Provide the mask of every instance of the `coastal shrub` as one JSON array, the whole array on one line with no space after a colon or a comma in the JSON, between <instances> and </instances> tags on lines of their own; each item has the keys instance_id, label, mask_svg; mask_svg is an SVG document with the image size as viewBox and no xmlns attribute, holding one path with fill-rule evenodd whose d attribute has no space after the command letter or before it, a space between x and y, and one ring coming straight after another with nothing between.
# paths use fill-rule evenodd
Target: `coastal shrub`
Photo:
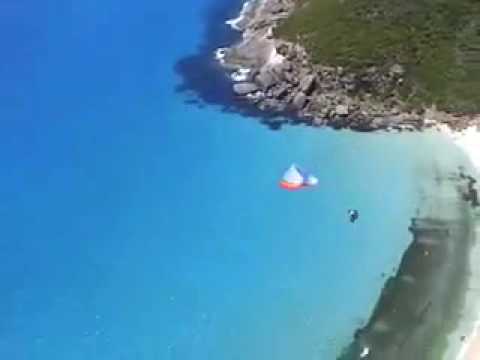
<instances>
[{"instance_id":1,"label":"coastal shrub","mask_svg":"<svg viewBox=\"0 0 480 360\"><path fill-rule=\"evenodd\" d=\"M473 0L310 0L300 1L295 13L276 30L278 35L292 41L300 41L309 51L314 62L329 65L335 65L354 70L374 65L380 68L396 63L404 65L407 71L402 95L414 105L435 103L441 109L459 112L480 112L480 2Z\"/></svg>"}]
</instances>

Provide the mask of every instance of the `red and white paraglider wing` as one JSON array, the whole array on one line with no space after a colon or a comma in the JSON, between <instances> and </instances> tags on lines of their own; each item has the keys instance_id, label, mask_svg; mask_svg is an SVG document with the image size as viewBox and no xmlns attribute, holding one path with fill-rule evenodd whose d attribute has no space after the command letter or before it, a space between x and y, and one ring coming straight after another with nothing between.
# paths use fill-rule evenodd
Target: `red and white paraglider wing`
<instances>
[{"instance_id":1,"label":"red and white paraglider wing","mask_svg":"<svg viewBox=\"0 0 480 360\"><path fill-rule=\"evenodd\" d=\"M291 165L289 169L285 172L280 182L280 186L285 189L292 190L296 190L301 188L306 185L305 184L305 179L304 177L299 170L295 165Z\"/></svg>"},{"instance_id":2,"label":"red and white paraglider wing","mask_svg":"<svg viewBox=\"0 0 480 360\"><path fill-rule=\"evenodd\" d=\"M290 190L296 190L301 189L305 187L316 186L318 183L318 179L314 175L305 173L293 163L287 170L284 174L280 182L280 186L285 189Z\"/></svg>"}]
</instances>

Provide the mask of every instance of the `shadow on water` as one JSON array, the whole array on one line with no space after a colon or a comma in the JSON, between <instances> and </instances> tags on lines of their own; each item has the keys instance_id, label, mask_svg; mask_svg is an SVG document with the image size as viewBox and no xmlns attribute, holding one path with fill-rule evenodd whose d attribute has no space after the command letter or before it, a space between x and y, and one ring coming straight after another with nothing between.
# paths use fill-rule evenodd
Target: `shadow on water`
<instances>
[{"instance_id":1,"label":"shadow on water","mask_svg":"<svg viewBox=\"0 0 480 360\"><path fill-rule=\"evenodd\" d=\"M176 87L176 92L185 94L185 104L202 108L208 105L215 106L228 113L239 113L243 115L256 118L273 130L279 129L286 120L285 116L261 111L251 104L235 96L232 90L232 83L228 75L216 60L214 55L216 48L229 46L240 39L241 34L235 31L225 24L225 20L237 16L244 1L236 0L234 2L216 1L211 4L203 14L205 27L203 39L195 53L180 59L175 65L175 72L180 76L181 82Z\"/></svg>"}]
</instances>

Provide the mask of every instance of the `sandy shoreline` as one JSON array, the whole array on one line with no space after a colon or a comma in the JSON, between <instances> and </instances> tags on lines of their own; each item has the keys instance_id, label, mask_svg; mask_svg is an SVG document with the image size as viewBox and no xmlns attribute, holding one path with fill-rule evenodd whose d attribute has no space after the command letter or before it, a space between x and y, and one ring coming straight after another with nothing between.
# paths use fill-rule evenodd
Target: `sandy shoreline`
<instances>
[{"instance_id":1,"label":"sandy shoreline","mask_svg":"<svg viewBox=\"0 0 480 360\"><path fill-rule=\"evenodd\" d=\"M466 153L478 175L480 172L480 128L472 126L461 132L451 132L449 136L451 137L454 143ZM468 323L469 321L476 320L470 333L465 335L464 341L455 359L456 360L478 360L480 357L480 309L477 308L474 314L469 315L474 319L463 319ZM478 280L474 274L479 271L478 267L478 256L475 256L475 251L472 252L471 263L472 271L469 289L474 289L478 287ZM473 297L477 297L477 294L472 294ZM476 245L477 250L478 252L478 245Z\"/></svg>"},{"instance_id":2,"label":"sandy shoreline","mask_svg":"<svg viewBox=\"0 0 480 360\"><path fill-rule=\"evenodd\" d=\"M449 350L446 355L445 359L466 360L478 360L480 357L480 305L478 301L478 292L480 281L478 264L480 256L480 248L477 242L471 250L470 262L471 272L465 297L465 303L464 307L458 328L451 334L449 344ZM478 224L475 233L476 240L478 241L480 232Z\"/></svg>"},{"instance_id":3,"label":"sandy shoreline","mask_svg":"<svg viewBox=\"0 0 480 360\"><path fill-rule=\"evenodd\" d=\"M471 206L462 199L464 179L455 171L461 159L461 164L468 165L464 156L460 152L446 141L432 148L434 159L419 170L419 178L418 191L423 194L410 228L412 239L409 246L403 255L396 273L387 279L383 290L366 325L356 331L352 342L342 353L338 360L358 360L365 346L371 350L366 360L397 360L401 359L430 360L454 359L461 345L460 336L451 337L456 341L450 341L450 334L461 322L460 313L464 308L463 297L468 286L470 249L473 242L472 230L470 218ZM467 327L463 324L462 334ZM444 355L448 349L450 356Z\"/></svg>"},{"instance_id":4,"label":"sandy shoreline","mask_svg":"<svg viewBox=\"0 0 480 360\"><path fill-rule=\"evenodd\" d=\"M450 136L456 145L462 149L466 153L476 170L480 173L480 128L476 126L472 126L462 131L450 131Z\"/></svg>"},{"instance_id":5,"label":"sandy shoreline","mask_svg":"<svg viewBox=\"0 0 480 360\"><path fill-rule=\"evenodd\" d=\"M479 335L480 327L480 321L476 321L475 325L471 334L466 338L465 342L461 348L455 360L474 360L478 359L478 355L480 354L480 333Z\"/></svg>"},{"instance_id":6,"label":"sandy shoreline","mask_svg":"<svg viewBox=\"0 0 480 360\"><path fill-rule=\"evenodd\" d=\"M467 291L465 295L465 302L458 328L449 336L449 347L444 357L445 360L476 360L480 359L480 304L478 301L478 289L480 289L480 270L479 266L480 252L480 247L478 243L480 236L480 228L477 224L475 227L475 245L472 247L470 257L470 273ZM461 131L455 131L445 125L439 125L437 128L449 138L468 158L472 165L472 171L476 172L475 177L480 176L480 127L476 126L471 126Z\"/></svg>"}]
</instances>

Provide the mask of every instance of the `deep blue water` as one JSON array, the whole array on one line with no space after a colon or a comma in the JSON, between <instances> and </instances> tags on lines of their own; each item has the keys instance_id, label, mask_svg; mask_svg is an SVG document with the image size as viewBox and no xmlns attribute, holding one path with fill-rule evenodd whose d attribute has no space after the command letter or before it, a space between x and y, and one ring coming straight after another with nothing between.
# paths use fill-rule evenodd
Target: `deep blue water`
<instances>
[{"instance_id":1,"label":"deep blue water","mask_svg":"<svg viewBox=\"0 0 480 360\"><path fill-rule=\"evenodd\" d=\"M406 228L416 206L417 150L411 148L416 137L372 136L295 127L272 132L253 119L221 111L218 106L199 107L185 102L193 95L176 91L181 82L177 64L197 51L205 39L206 20L222 20L239 10L239 1L190 0L171 2L147 0L128 2L83 0L55 1L8 0L0 5L2 52L0 67L0 163L0 208L2 219L0 242L0 358L13 360L140 359L191 360L264 359L331 359L348 343L356 327L368 317L384 281L381 272L391 273L410 239ZM317 174L321 185L313 190L287 194L276 186L280 174L293 160ZM361 221L352 226L347 223L346 211L349 207L361 208ZM226 32L218 41L231 38Z\"/></svg>"}]
</instances>

